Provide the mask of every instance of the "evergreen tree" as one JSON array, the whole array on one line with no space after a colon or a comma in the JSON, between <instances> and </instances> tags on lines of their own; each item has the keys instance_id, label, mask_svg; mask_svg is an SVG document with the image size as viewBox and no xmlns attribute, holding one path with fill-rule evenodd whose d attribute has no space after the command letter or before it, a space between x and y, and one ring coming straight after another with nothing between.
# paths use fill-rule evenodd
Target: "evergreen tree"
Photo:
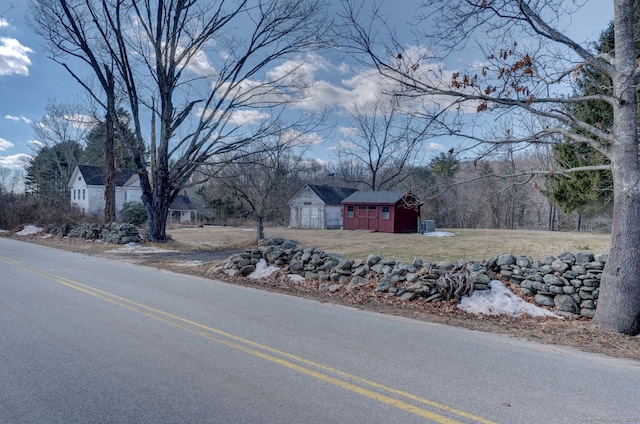
<instances>
[{"instance_id":1,"label":"evergreen tree","mask_svg":"<svg viewBox=\"0 0 640 424\"><path fill-rule=\"evenodd\" d=\"M613 200L613 183L611 171L580 171L565 175L556 175L548 177L549 185L552 199L567 213L577 211L581 216L590 217L602 212ZM609 159L589 145L568 143L553 145L554 158L561 168L568 169L609 163ZM606 131L610 131L613 124L613 109L609 103L599 100L579 103L571 107L570 113L579 117L582 121ZM574 95L578 97L598 93L612 93L612 79L589 66L584 66L580 72L580 76L576 83ZM596 49L598 54L614 54L614 26L612 21L601 35ZM574 128L573 131L580 133L580 129Z\"/></svg>"},{"instance_id":2,"label":"evergreen tree","mask_svg":"<svg viewBox=\"0 0 640 424\"><path fill-rule=\"evenodd\" d=\"M115 135L114 154L118 168L127 169L133 169L136 167L131 150L131 146L134 140L134 136L129 126L130 118L126 111L119 110L117 115L118 119L116 123ZM85 154L83 160L85 165L100 166L105 166L104 138L106 126L104 122L99 122L88 133L85 140Z\"/></svg>"}]
</instances>

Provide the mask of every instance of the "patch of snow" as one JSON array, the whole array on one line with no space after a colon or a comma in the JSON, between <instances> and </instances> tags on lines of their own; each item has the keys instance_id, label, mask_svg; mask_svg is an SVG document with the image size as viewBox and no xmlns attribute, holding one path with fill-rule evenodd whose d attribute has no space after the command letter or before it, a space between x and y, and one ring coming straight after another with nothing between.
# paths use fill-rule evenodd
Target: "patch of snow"
<instances>
[{"instance_id":1,"label":"patch of snow","mask_svg":"<svg viewBox=\"0 0 640 424\"><path fill-rule=\"evenodd\" d=\"M202 264L204 262L202 261L196 260L192 260L192 261L176 263L175 265L181 267L187 267L198 266Z\"/></svg>"},{"instance_id":2,"label":"patch of snow","mask_svg":"<svg viewBox=\"0 0 640 424\"><path fill-rule=\"evenodd\" d=\"M302 275L296 274L288 274L287 276L289 280L295 283L298 283L305 280L305 279Z\"/></svg>"},{"instance_id":3,"label":"patch of snow","mask_svg":"<svg viewBox=\"0 0 640 424\"><path fill-rule=\"evenodd\" d=\"M147 246L143 246L137 243L128 243L128 244L120 248L108 250L107 253L127 253L140 254L163 253L171 253L176 251L170 250L153 247Z\"/></svg>"},{"instance_id":4,"label":"patch of snow","mask_svg":"<svg viewBox=\"0 0 640 424\"><path fill-rule=\"evenodd\" d=\"M437 237L446 237L453 236L455 233L439 231L435 231L431 232L426 232L422 234L426 236Z\"/></svg>"},{"instance_id":5,"label":"patch of snow","mask_svg":"<svg viewBox=\"0 0 640 424\"><path fill-rule=\"evenodd\" d=\"M256 266L256 270L247 276L250 278L255 279L266 278L274 273L280 269L275 266L268 266L264 259L260 259Z\"/></svg>"},{"instance_id":6,"label":"patch of snow","mask_svg":"<svg viewBox=\"0 0 640 424\"><path fill-rule=\"evenodd\" d=\"M27 225L20 231L16 233L15 234L19 236L30 235L38 234L44 230L43 227L39 227L31 225Z\"/></svg>"},{"instance_id":7,"label":"patch of snow","mask_svg":"<svg viewBox=\"0 0 640 424\"><path fill-rule=\"evenodd\" d=\"M500 315L519 316L523 314L527 314L533 317L552 317L562 319L564 318L548 310L527 302L513 294L501 281L493 280L490 284L491 290L474 291L471 296L463 296L458 306L461 309L469 313L491 315Z\"/></svg>"}]
</instances>

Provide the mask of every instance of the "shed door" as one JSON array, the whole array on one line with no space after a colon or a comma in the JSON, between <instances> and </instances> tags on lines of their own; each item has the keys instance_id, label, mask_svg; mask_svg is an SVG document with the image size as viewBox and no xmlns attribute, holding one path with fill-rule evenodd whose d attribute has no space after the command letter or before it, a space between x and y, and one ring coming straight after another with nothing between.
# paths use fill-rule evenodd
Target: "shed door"
<instances>
[{"instance_id":1,"label":"shed door","mask_svg":"<svg viewBox=\"0 0 640 424\"><path fill-rule=\"evenodd\" d=\"M320 212L318 207L302 207L300 217L300 227L302 228L321 229L322 227L320 221Z\"/></svg>"},{"instance_id":2,"label":"shed door","mask_svg":"<svg viewBox=\"0 0 640 424\"><path fill-rule=\"evenodd\" d=\"M376 206L368 206L367 223L367 229L370 230L377 230L378 225L378 211Z\"/></svg>"},{"instance_id":3,"label":"shed door","mask_svg":"<svg viewBox=\"0 0 640 424\"><path fill-rule=\"evenodd\" d=\"M378 219L377 214L377 206L372 206L360 205L357 210L358 218L358 229L363 230L377 230Z\"/></svg>"}]
</instances>

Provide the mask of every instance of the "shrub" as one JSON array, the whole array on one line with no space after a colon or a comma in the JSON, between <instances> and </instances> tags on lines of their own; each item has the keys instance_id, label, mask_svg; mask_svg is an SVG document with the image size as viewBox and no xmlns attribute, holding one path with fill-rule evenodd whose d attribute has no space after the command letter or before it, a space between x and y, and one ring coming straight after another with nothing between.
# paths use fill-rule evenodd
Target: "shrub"
<instances>
[{"instance_id":1,"label":"shrub","mask_svg":"<svg viewBox=\"0 0 640 424\"><path fill-rule=\"evenodd\" d=\"M139 226L143 224L147 221L147 214L146 210L144 206L141 202L129 201L124 203L121 213L121 221L127 223Z\"/></svg>"}]
</instances>

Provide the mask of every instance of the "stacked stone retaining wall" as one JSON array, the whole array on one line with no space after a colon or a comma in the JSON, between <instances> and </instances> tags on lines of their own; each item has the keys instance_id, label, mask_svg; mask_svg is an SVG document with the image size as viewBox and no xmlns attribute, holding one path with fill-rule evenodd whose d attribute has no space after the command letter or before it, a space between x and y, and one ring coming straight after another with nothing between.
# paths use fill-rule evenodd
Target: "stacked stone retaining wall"
<instances>
[{"instance_id":1,"label":"stacked stone retaining wall","mask_svg":"<svg viewBox=\"0 0 640 424\"><path fill-rule=\"evenodd\" d=\"M498 278L516 285L521 294L539 305L549 307L567 316L593 317L598 300L600 279L608 255L595 255L589 252L565 253L539 261L523 256L500 254L486 261L454 262L425 262L417 257L410 263L384 259L377 255L369 255L365 260L352 260L336 254L328 253L312 248L300 248L292 241L281 239L263 240L258 247L230 256L217 270L232 277L249 275L254 272L259 261L264 259L267 264L276 266L286 273L300 275L306 279L318 280L318 291L352 290L374 282L376 291L399 297L404 300L420 300L428 302L440 299L448 300L471 294L477 290L490 290L490 280Z\"/></svg>"},{"instance_id":2,"label":"stacked stone retaining wall","mask_svg":"<svg viewBox=\"0 0 640 424\"><path fill-rule=\"evenodd\" d=\"M69 225L53 225L48 228L49 233L75 238L81 238L91 240L101 240L109 243L120 244L125 244L133 242L137 242L141 240L138 227L131 224L121 223L98 224L94 223L87 223L78 225L74 227Z\"/></svg>"}]
</instances>

